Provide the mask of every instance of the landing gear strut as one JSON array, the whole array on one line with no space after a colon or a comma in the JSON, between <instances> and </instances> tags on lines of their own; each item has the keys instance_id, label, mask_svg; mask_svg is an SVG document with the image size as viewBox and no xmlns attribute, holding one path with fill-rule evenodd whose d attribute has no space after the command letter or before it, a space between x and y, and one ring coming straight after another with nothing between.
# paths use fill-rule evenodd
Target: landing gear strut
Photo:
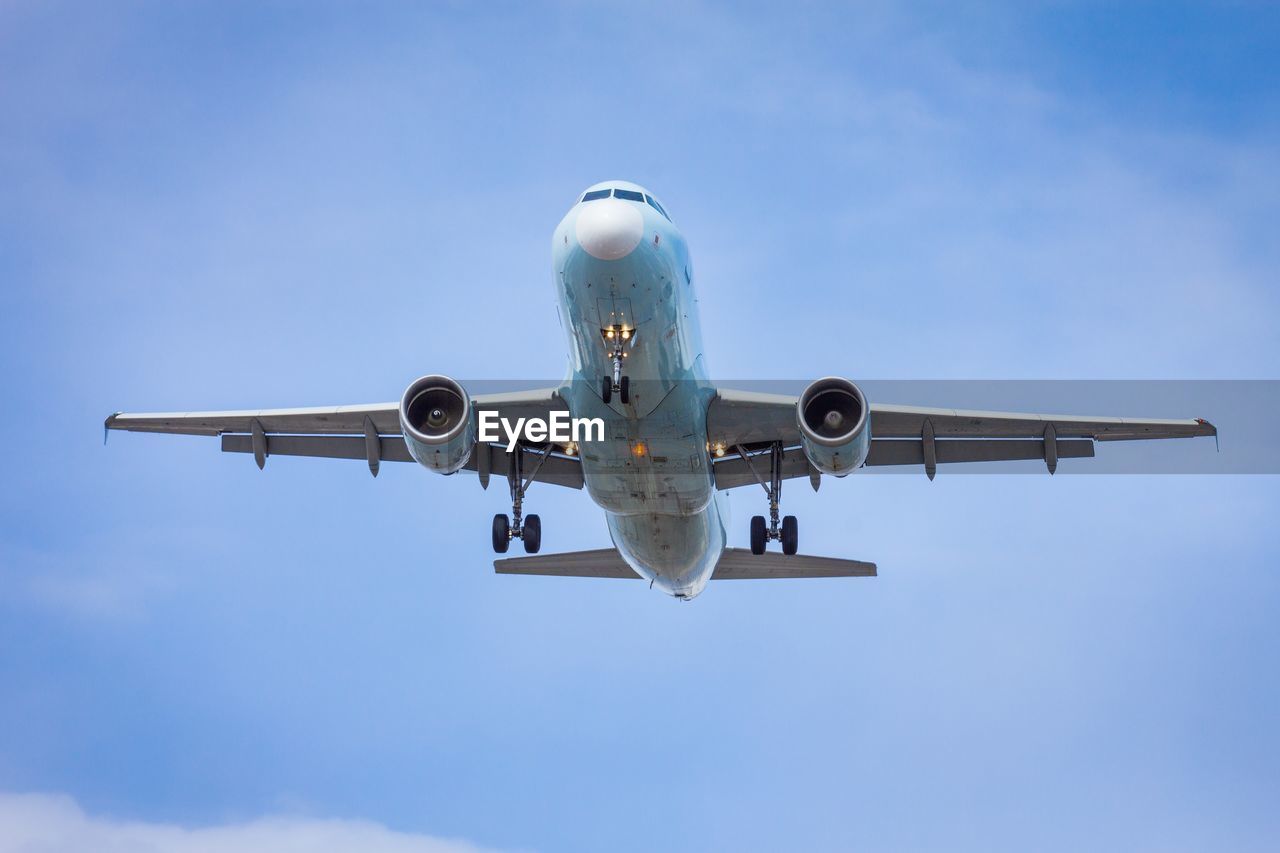
<instances>
[{"instance_id":1,"label":"landing gear strut","mask_svg":"<svg viewBox=\"0 0 1280 853\"><path fill-rule=\"evenodd\" d=\"M634 332L616 324L603 332L606 345L609 349L612 366L612 375L602 376L602 400L607 406L611 401L613 391L618 393L622 405L630 405L629 377L622 375L622 364L627 355L624 346L633 336Z\"/></svg>"},{"instance_id":2,"label":"landing gear strut","mask_svg":"<svg viewBox=\"0 0 1280 853\"><path fill-rule=\"evenodd\" d=\"M547 444L526 480L523 476L525 449L520 447L510 454L507 475L512 504L511 518L504 514L495 514L492 527L492 543L495 553L506 553L512 539L521 539L526 553L535 554L540 549L541 535L540 517L535 514L522 517L524 494L535 479L537 474L551 452L551 445Z\"/></svg>"},{"instance_id":3,"label":"landing gear strut","mask_svg":"<svg viewBox=\"0 0 1280 853\"><path fill-rule=\"evenodd\" d=\"M736 448L752 474L765 491L769 502L769 520L767 526L764 516L753 516L750 525L750 544L752 553L757 555L764 554L767 542L773 540L780 541L784 555L795 555L798 548L798 523L795 516L784 516L779 523L783 452L781 443L775 442L769 448L770 478L767 484L757 471L745 449L740 445Z\"/></svg>"}]
</instances>

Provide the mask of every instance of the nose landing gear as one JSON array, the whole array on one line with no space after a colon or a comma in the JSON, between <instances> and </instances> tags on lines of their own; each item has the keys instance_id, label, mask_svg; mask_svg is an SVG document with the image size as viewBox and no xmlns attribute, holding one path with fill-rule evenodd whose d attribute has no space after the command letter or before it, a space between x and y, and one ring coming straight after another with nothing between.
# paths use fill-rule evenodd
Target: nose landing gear
<instances>
[{"instance_id":1,"label":"nose landing gear","mask_svg":"<svg viewBox=\"0 0 1280 853\"><path fill-rule=\"evenodd\" d=\"M769 520L767 525L764 516L754 516L750 523L750 547L753 554L759 555L764 553L768 541L780 541L783 553L787 555L795 555L798 549L798 522L795 516L784 516L779 524L783 450L780 443L774 442L769 449L770 479L768 485L756 470L745 449L740 444L736 448L752 474L765 491L769 502Z\"/></svg>"},{"instance_id":2,"label":"nose landing gear","mask_svg":"<svg viewBox=\"0 0 1280 853\"><path fill-rule=\"evenodd\" d=\"M524 447L518 447L509 456L507 475L512 504L511 518L504 514L495 514L492 526L492 544L495 553L506 553L512 539L521 539L526 553L533 554L539 552L541 540L541 528L540 517L534 513L522 518L524 495L552 450L549 443L541 453L527 479L523 479Z\"/></svg>"},{"instance_id":3,"label":"nose landing gear","mask_svg":"<svg viewBox=\"0 0 1280 853\"><path fill-rule=\"evenodd\" d=\"M630 405L629 377L622 375L622 364L627 355L624 347L633 337L634 331L616 324L602 331L606 346L609 350L612 363L612 375L602 377L601 394L603 402L607 405L611 402L612 394L617 391L622 405Z\"/></svg>"}]
</instances>

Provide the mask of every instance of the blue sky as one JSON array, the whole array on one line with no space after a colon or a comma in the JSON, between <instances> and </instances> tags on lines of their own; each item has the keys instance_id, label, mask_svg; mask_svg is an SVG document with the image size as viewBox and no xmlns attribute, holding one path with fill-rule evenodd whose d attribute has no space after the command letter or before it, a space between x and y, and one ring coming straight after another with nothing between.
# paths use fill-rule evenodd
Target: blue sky
<instances>
[{"instance_id":1,"label":"blue sky","mask_svg":"<svg viewBox=\"0 0 1280 853\"><path fill-rule=\"evenodd\" d=\"M992 849L1266 849L1274 845L1280 740L1277 485L1271 476L858 477L786 493L809 552L878 561L875 581L718 585L687 606L629 583L494 577L485 532L502 493L388 464L375 482L361 464L275 458L263 473L207 440L123 435L102 448L100 422L108 412L389 401L424 371L486 379L559 377L565 355L553 307L548 235L577 192L599 179L628 177L658 192L691 242L710 370L723 379L847 375L856 379L1277 378L1280 14L1262 4L837 4L114 4L10 3L0 7L0 334L6 463L0 534L0 849L254 849L310 838L313 850ZM605 546L604 520L585 496L532 489L547 551ZM734 494L740 546L760 497Z\"/></svg>"}]
</instances>

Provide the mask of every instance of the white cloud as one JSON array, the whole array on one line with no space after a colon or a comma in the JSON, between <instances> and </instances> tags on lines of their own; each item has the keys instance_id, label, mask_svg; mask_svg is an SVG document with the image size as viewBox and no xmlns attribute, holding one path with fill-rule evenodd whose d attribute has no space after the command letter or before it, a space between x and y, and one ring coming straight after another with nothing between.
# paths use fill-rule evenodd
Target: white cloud
<instances>
[{"instance_id":1,"label":"white cloud","mask_svg":"<svg viewBox=\"0 0 1280 853\"><path fill-rule=\"evenodd\" d=\"M477 853L483 849L465 841L398 832L370 821L273 816L237 823L192 829L170 824L121 821L87 815L70 796L43 794L0 794L0 853L196 853L349 853Z\"/></svg>"}]
</instances>

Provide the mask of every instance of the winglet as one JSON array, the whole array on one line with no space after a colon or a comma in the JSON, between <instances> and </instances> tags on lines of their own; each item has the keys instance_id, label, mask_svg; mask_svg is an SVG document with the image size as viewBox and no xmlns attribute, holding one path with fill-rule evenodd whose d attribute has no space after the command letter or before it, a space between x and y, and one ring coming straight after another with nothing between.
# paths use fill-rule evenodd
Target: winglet
<instances>
[{"instance_id":1,"label":"winglet","mask_svg":"<svg viewBox=\"0 0 1280 853\"><path fill-rule=\"evenodd\" d=\"M107 443L107 439L109 435L109 431L112 427L115 420L122 412L117 411L107 417L104 422L104 447Z\"/></svg>"},{"instance_id":2,"label":"winglet","mask_svg":"<svg viewBox=\"0 0 1280 853\"><path fill-rule=\"evenodd\" d=\"M1220 453L1219 437L1217 427L1205 419L1201 418L1195 418L1196 422L1203 428L1207 428L1207 432L1200 433L1203 435L1212 435L1215 439L1215 451Z\"/></svg>"}]
</instances>

